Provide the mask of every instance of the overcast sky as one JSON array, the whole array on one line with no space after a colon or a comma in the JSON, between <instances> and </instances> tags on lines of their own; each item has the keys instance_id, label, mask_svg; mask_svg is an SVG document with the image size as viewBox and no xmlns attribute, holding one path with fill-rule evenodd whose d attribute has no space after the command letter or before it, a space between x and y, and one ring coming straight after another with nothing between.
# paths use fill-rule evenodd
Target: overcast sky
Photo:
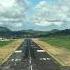
<instances>
[{"instance_id":1,"label":"overcast sky","mask_svg":"<svg viewBox=\"0 0 70 70\"><path fill-rule=\"evenodd\" d=\"M70 0L0 0L0 26L4 26L10 28L12 30L18 30L29 29L40 30L47 31L53 29L61 29L59 30L64 29L69 29L70 27Z\"/></svg>"}]
</instances>

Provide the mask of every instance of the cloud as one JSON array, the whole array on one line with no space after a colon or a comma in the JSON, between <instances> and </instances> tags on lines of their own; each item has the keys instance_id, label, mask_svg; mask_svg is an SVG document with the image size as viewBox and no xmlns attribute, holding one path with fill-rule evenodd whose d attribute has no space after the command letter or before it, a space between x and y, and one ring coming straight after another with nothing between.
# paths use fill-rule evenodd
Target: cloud
<instances>
[{"instance_id":1,"label":"cloud","mask_svg":"<svg viewBox=\"0 0 70 70\"><path fill-rule=\"evenodd\" d=\"M29 0L0 0L0 26L5 26L12 29L13 30L20 30L24 28L26 29L30 28L38 30L49 30L55 28L61 29L70 28L70 1L68 0L41 0L37 2L34 4L34 2L31 3L32 0L31 1Z\"/></svg>"},{"instance_id":2,"label":"cloud","mask_svg":"<svg viewBox=\"0 0 70 70\"><path fill-rule=\"evenodd\" d=\"M9 9L15 4L15 0L10 0L12 1L8 0L0 0L0 12L4 12L4 11Z\"/></svg>"},{"instance_id":3,"label":"cloud","mask_svg":"<svg viewBox=\"0 0 70 70\"><path fill-rule=\"evenodd\" d=\"M12 22L14 23L9 22L11 23L7 23L3 26L5 26L10 29L13 30L17 31L20 30L24 29L23 26L24 25L20 22L14 22L16 23Z\"/></svg>"},{"instance_id":4,"label":"cloud","mask_svg":"<svg viewBox=\"0 0 70 70\"><path fill-rule=\"evenodd\" d=\"M16 30L17 27L18 29L18 31L21 27L20 25L23 24L24 21L26 21L25 18L26 20L25 14L26 16L26 9L27 11L26 6L27 8L26 4L25 6L26 2L22 2L23 0L20 1L20 0L19 1L18 3L18 0L0 0L0 26L3 26L8 27L15 30ZM22 4L21 5L21 3L22 3ZM12 27L13 27L14 28L12 28ZM20 28L19 28L19 27L20 27Z\"/></svg>"},{"instance_id":5,"label":"cloud","mask_svg":"<svg viewBox=\"0 0 70 70\"><path fill-rule=\"evenodd\" d=\"M59 25L62 25L64 23L64 21L68 21L67 19L69 18L68 15L70 11L69 5L67 5L66 3L69 3L69 1L66 2L66 0L63 1L61 0L60 3L58 3L56 2L57 4L52 5L52 4L49 4L47 1L42 1L38 3L35 7L35 11L34 14L33 14L32 19L33 21L32 22L38 25L40 25L40 26L49 26L49 25L55 24L55 25L59 26ZM60 6L59 4L61 4ZM65 2L66 2L66 3Z\"/></svg>"},{"instance_id":6,"label":"cloud","mask_svg":"<svg viewBox=\"0 0 70 70\"><path fill-rule=\"evenodd\" d=\"M0 0L0 17L5 17L12 18L16 17L14 18L23 16L22 12L23 13L24 13L26 9L26 6L19 5L20 4L16 1L18 0ZM22 4L24 5L24 3Z\"/></svg>"}]
</instances>

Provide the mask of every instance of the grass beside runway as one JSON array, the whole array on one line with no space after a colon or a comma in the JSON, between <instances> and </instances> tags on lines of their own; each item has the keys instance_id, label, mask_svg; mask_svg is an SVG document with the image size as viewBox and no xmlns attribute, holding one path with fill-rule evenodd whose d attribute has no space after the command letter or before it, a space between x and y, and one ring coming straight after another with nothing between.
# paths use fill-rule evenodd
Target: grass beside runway
<instances>
[{"instance_id":1,"label":"grass beside runway","mask_svg":"<svg viewBox=\"0 0 70 70\"><path fill-rule=\"evenodd\" d=\"M15 40L10 40L8 41L0 41L0 48L2 47L6 47L4 46L7 45L13 42Z\"/></svg>"},{"instance_id":2,"label":"grass beside runway","mask_svg":"<svg viewBox=\"0 0 70 70\"><path fill-rule=\"evenodd\" d=\"M49 55L51 55L55 60L58 61L62 66L70 66L70 49L66 49L66 48L64 48L64 46L61 46L62 47L54 46L54 45L48 44L48 42L47 41L48 39L47 38L42 38L42 39L33 39L34 42L36 42L41 48L44 49L45 51L48 52ZM45 39L47 39L46 41ZM50 39L52 39L50 38ZM52 41L54 41L52 40ZM67 39L66 39L67 40ZM68 39L69 40L69 39ZM66 47L66 46L65 47ZM69 47L68 48L69 48Z\"/></svg>"},{"instance_id":3,"label":"grass beside runway","mask_svg":"<svg viewBox=\"0 0 70 70\"><path fill-rule=\"evenodd\" d=\"M0 64L4 63L6 60L7 62L7 60L12 54L12 52L13 54L15 50L19 47L20 47L21 43L22 45L23 40L21 39L17 39L15 40L11 41L13 42L7 42L6 46L4 43L3 47L0 47Z\"/></svg>"},{"instance_id":4,"label":"grass beside runway","mask_svg":"<svg viewBox=\"0 0 70 70\"><path fill-rule=\"evenodd\" d=\"M60 36L62 37L59 36L57 37L52 37L42 38L41 40L48 43L49 44L53 46L61 47L65 48L70 49L70 36Z\"/></svg>"}]
</instances>

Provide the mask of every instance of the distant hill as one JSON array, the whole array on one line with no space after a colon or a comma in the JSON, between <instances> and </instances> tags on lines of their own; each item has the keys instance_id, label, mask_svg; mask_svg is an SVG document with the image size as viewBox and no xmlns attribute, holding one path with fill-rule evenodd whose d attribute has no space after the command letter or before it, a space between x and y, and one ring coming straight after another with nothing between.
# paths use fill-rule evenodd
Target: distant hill
<instances>
[{"instance_id":1,"label":"distant hill","mask_svg":"<svg viewBox=\"0 0 70 70\"><path fill-rule=\"evenodd\" d=\"M4 32L9 31L11 30L5 27L0 27L0 32Z\"/></svg>"},{"instance_id":2,"label":"distant hill","mask_svg":"<svg viewBox=\"0 0 70 70\"><path fill-rule=\"evenodd\" d=\"M48 36L59 36L66 35L70 35L70 29L67 29L63 30L57 30L55 31L53 30L48 33Z\"/></svg>"},{"instance_id":3,"label":"distant hill","mask_svg":"<svg viewBox=\"0 0 70 70\"><path fill-rule=\"evenodd\" d=\"M0 27L0 37L15 38L19 38L30 37L37 37L41 35L42 33L43 35L42 31L35 31L31 29L30 30L26 30L16 31L12 31L9 29L5 27Z\"/></svg>"},{"instance_id":4,"label":"distant hill","mask_svg":"<svg viewBox=\"0 0 70 70\"><path fill-rule=\"evenodd\" d=\"M8 37L10 32L11 32L11 30L5 27L0 27L0 37Z\"/></svg>"},{"instance_id":5,"label":"distant hill","mask_svg":"<svg viewBox=\"0 0 70 70\"><path fill-rule=\"evenodd\" d=\"M14 38L18 38L31 37L42 37L55 36L59 36L66 35L70 35L70 29L60 30L55 29L50 31L35 31L31 29L30 30L26 30L16 31L12 31L9 29L5 27L0 27L0 37Z\"/></svg>"}]
</instances>

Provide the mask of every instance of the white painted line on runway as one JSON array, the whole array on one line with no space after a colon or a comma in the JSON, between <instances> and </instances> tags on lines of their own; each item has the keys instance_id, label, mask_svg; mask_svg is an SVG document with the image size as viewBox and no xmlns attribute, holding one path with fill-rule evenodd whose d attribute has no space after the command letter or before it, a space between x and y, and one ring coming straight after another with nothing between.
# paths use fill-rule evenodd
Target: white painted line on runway
<instances>
[{"instance_id":1,"label":"white painted line on runway","mask_svg":"<svg viewBox=\"0 0 70 70\"><path fill-rule=\"evenodd\" d=\"M11 59L11 61L14 61L14 59Z\"/></svg>"},{"instance_id":2,"label":"white painted line on runway","mask_svg":"<svg viewBox=\"0 0 70 70\"><path fill-rule=\"evenodd\" d=\"M22 50L18 50L16 51L14 52L16 53L22 53Z\"/></svg>"},{"instance_id":3,"label":"white painted line on runway","mask_svg":"<svg viewBox=\"0 0 70 70\"><path fill-rule=\"evenodd\" d=\"M30 70L33 70L32 65L32 61L31 56L29 62L30 66Z\"/></svg>"},{"instance_id":4,"label":"white painted line on runway","mask_svg":"<svg viewBox=\"0 0 70 70\"><path fill-rule=\"evenodd\" d=\"M20 61L22 60L20 59L15 59L15 62Z\"/></svg>"},{"instance_id":5,"label":"white painted line on runway","mask_svg":"<svg viewBox=\"0 0 70 70\"><path fill-rule=\"evenodd\" d=\"M31 70L33 69L31 64Z\"/></svg>"},{"instance_id":6,"label":"white painted line on runway","mask_svg":"<svg viewBox=\"0 0 70 70\"><path fill-rule=\"evenodd\" d=\"M31 56L29 62L31 65Z\"/></svg>"},{"instance_id":7,"label":"white painted line on runway","mask_svg":"<svg viewBox=\"0 0 70 70\"><path fill-rule=\"evenodd\" d=\"M48 59L44 58L40 58L40 60L42 60L46 61Z\"/></svg>"},{"instance_id":8,"label":"white painted line on runway","mask_svg":"<svg viewBox=\"0 0 70 70\"><path fill-rule=\"evenodd\" d=\"M51 58L47 58L47 60L51 60Z\"/></svg>"},{"instance_id":9,"label":"white painted line on runway","mask_svg":"<svg viewBox=\"0 0 70 70\"><path fill-rule=\"evenodd\" d=\"M37 50L37 52L45 52L45 50Z\"/></svg>"},{"instance_id":10,"label":"white painted line on runway","mask_svg":"<svg viewBox=\"0 0 70 70\"><path fill-rule=\"evenodd\" d=\"M51 58L40 58L40 60L45 60L43 61L50 60L51 60Z\"/></svg>"}]
</instances>

